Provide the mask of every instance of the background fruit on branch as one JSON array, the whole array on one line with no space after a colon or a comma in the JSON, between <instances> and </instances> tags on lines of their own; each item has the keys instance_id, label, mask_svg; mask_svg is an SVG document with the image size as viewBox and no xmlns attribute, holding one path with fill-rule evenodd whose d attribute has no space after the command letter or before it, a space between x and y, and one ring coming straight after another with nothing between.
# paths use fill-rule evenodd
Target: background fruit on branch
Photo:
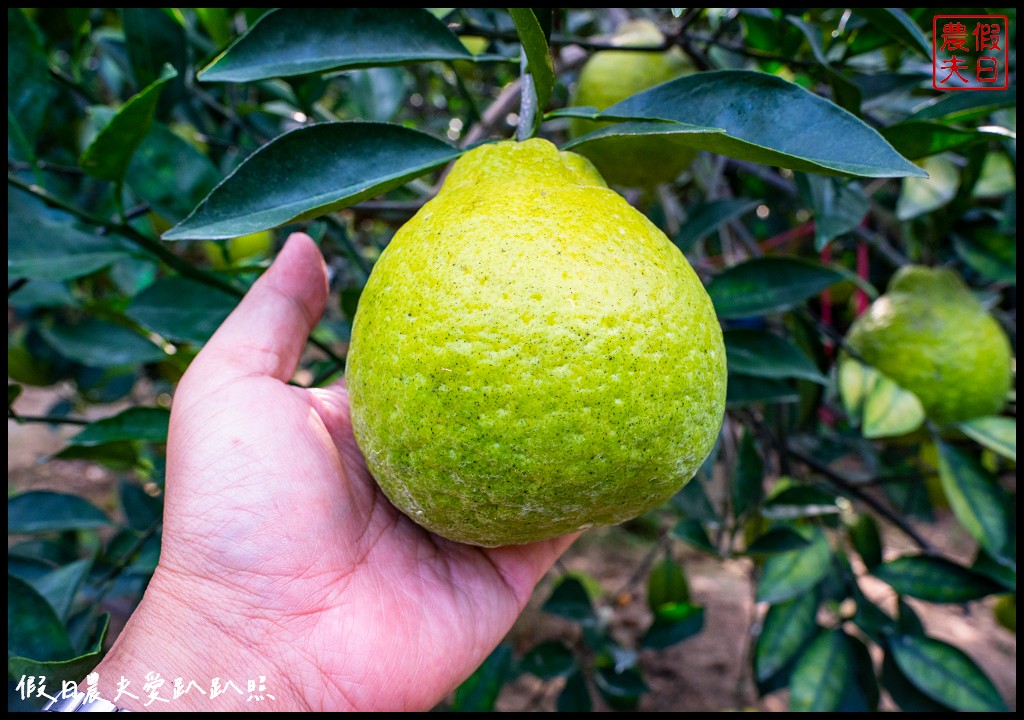
<instances>
[{"instance_id":1,"label":"background fruit on branch","mask_svg":"<svg viewBox=\"0 0 1024 720\"><path fill-rule=\"evenodd\" d=\"M586 229L575 253L607 243L607 253L580 262L584 290L612 301L626 286L613 267L656 277L672 243L686 255L715 312L639 299L619 328L595 328L605 340L628 327L647 334L641 376L660 391L632 406L638 425L658 429L646 450L683 444L711 452L693 480L666 502L621 526L587 532L540 588L518 627L446 704L453 709L600 709L993 710L1015 705L1015 627L1016 432L1015 415L1016 281L1015 90L937 93L930 75L934 9L407 9L66 9L9 9L9 677L79 678L95 664L139 599L159 556L168 410L177 379L263 269L286 233L302 229L317 240L331 270L333 301L312 336L293 383L318 387L349 372L353 383L384 383L383 349L361 352L360 327L372 321L405 333L395 310L414 306L454 333L473 316L432 286L431 265L457 249L427 232L483 209L482 244L527 251L500 223L531 231L547 222ZM716 438L682 438L711 426L676 409L721 405L718 375L683 388L692 366L657 349L697 316L709 338L721 328L727 373L724 423ZM551 148L588 178L587 200L529 179L530 164L504 163L502 148ZM482 251L455 285L467 303L481 296L471 282L511 280L516 272ZM572 445L539 431L521 445L548 473ZM555 373L549 330L538 323L542 350L515 354L491 379L531 359ZM543 411L580 409L590 377L575 391L537 397ZM607 224L616 212L635 228L636 243L609 243ZM396 250L415 235L418 262L394 272ZM1009 18L1006 61L1015 72L1015 12L998 10ZM530 280L557 270L552 241ZM516 179L498 188L484 181L499 166ZM484 438L485 421L463 412L467 431ZM474 163L481 166L454 198L452 185ZM375 268L396 278L387 294L370 274ZM587 157L619 195L599 190ZM605 457L578 466L617 465L611 444ZM10 684L9 707L31 707Z\"/></svg>"}]
</instances>

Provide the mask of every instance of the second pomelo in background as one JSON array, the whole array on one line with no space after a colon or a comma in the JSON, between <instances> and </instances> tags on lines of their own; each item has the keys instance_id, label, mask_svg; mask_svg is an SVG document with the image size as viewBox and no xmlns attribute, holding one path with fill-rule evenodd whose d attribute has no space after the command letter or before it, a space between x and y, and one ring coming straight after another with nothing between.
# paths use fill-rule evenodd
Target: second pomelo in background
<instances>
[{"instance_id":1,"label":"second pomelo in background","mask_svg":"<svg viewBox=\"0 0 1024 720\"><path fill-rule=\"evenodd\" d=\"M590 106L603 110L639 92L695 71L694 67L677 46L664 51L602 50L595 53L581 69L577 85L570 101L570 106ZM580 148L579 152L590 159L608 182L615 185L649 187L673 180L692 164L697 152L665 136L620 137L593 142ZM623 47L655 47L664 43L665 38L656 25L648 20L633 20L622 24L610 42ZM576 138L596 130L608 124L574 117L569 124L569 137Z\"/></svg>"}]
</instances>

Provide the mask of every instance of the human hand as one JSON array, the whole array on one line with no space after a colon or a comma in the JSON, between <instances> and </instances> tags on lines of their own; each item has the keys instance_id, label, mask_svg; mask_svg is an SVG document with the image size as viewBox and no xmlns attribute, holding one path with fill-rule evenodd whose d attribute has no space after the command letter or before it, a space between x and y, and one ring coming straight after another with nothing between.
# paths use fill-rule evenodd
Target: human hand
<instances>
[{"instance_id":1,"label":"human hand","mask_svg":"<svg viewBox=\"0 0 1024 720\"><path fill-rule=\"evenodd\" d=\"M166 680L165 698L175 677L208 689L214 676L240 684L263 675L272 701L246 703L246 695L230 692L213 699L194 691L169 702L154 701L145 709L426 710L435 705L482 662L511 626L540 577L573 540L572 536L524 546L484 549L457 544L426 532L392 507L369 475L352 433L344 384L313 390L288 385L308 335L323 311L328 291L324 262L309 237L297 233L193 362L174 396L168 445L163 544L160 562L143 600L106 659L97 668L101 696L108 700L117 677L126 677L139 700L122 697L117 705L140 710L149 698L141 690L146 673L157 672Z\"/></svg>"}]
</instances>

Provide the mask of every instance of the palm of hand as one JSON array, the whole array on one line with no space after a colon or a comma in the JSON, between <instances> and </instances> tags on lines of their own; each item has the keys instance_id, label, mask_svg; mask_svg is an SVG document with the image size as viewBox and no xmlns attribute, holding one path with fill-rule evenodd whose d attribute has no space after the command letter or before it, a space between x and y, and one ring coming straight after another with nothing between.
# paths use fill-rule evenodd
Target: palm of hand
<instances>
[{"instance_id":1,"label":"palm of hand","mask_svg":"<svg viewBox=\"0 0 1024 720\"><path fill-rule=\"evenodd\" d=\"M435 704L482 661L509 628L541 575L571 540L566 538L531 545L485 550L446 541L419 528L391 506L370 477L352 435L344 386L310 390L287 385L307 333L324 306L323 268L310 241L292 239L273 268L196 359L176 394L169 443L164 549L154 586L191 600L193 610L243 647L251 665L312 709L427 709Z\"/></svg>"}]
</instances>

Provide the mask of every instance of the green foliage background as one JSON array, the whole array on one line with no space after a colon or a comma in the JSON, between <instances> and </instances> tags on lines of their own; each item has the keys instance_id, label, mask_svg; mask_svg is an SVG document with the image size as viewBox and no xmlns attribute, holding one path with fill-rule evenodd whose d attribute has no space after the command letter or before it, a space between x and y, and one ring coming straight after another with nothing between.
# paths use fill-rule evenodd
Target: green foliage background
<instances>
[{"instance_id":1,"label":"green foliage background","mask_svg":"<svg viewBox=\"0 0 1024 720\"><path fill-rule=\"evenodd\" d=\"M939 93L931 89L931 11L831 8L796 14L784 9L636 9L628 13L658 22L670 45L680 46L701 72L628 99L607 113L616 123L569 145L584 154L611 136L660 136L706 152L675 183L652 190L624 189L626 196L669 234L704 279L725 328L729 365L729 410L720 443L699 475L669 505L617 531L653 535L642 575L653 620L630 644L614 639L592 583L570 575L558 579L543 609L579 625L576 643L547 639L522 654L503 644L451 699L453 709L488 709L507 680L522 672L564 682L557 709L634 708L647 691L638 649L664 649L712 628L689 591L678 545L684 542L716 558L748 558L762 612L750 661L759 694L787 689L794 710L871 710L884 692L902 710L1004 709L1005 701L979 667L957 647L928 636L904 596L934 603L966 603L999 594L1015 607L1015 390L1002 415L945 428L924 422L908 392L863 365L836 372L846 327L900 267L914 262L957 269L1016 342L1015 91ZM296 383L321 385L342 373L350 324L364 280L393 232L434 192L440 169L474 142L538 134L566 147L566 116L595 114L564 107L587 54L603 49L625 10L379 9L94 9L8 9L9 419L84 426L54 458L83 459L109 468L119 479L106 511L73 493L9 490L9 707L22 708L15 686L22 674L79 680L103 655L110 602L136 604L158 559L168 396L191 359L269 261L274 249L226 262L208 243L271 229L277 242L298 228L317 239L333 272L334 302L313 335ZM968 564L943 556L919 529L950 511L976 546ZM73 392L42 417L18 413L21 388L64 382ZM902 598L895 616L866 599L859 582L865 572L886 583ZM150 401L94 423L83 419L89 407L127 398L142 385ZM879 528L903 535L914 550L895 557ZM1010 76L1015 80L1015 10L1001 10L1010 17ZM473 56L458 36L485 38L486 50Z\"/></svg>"}]
</instances>

